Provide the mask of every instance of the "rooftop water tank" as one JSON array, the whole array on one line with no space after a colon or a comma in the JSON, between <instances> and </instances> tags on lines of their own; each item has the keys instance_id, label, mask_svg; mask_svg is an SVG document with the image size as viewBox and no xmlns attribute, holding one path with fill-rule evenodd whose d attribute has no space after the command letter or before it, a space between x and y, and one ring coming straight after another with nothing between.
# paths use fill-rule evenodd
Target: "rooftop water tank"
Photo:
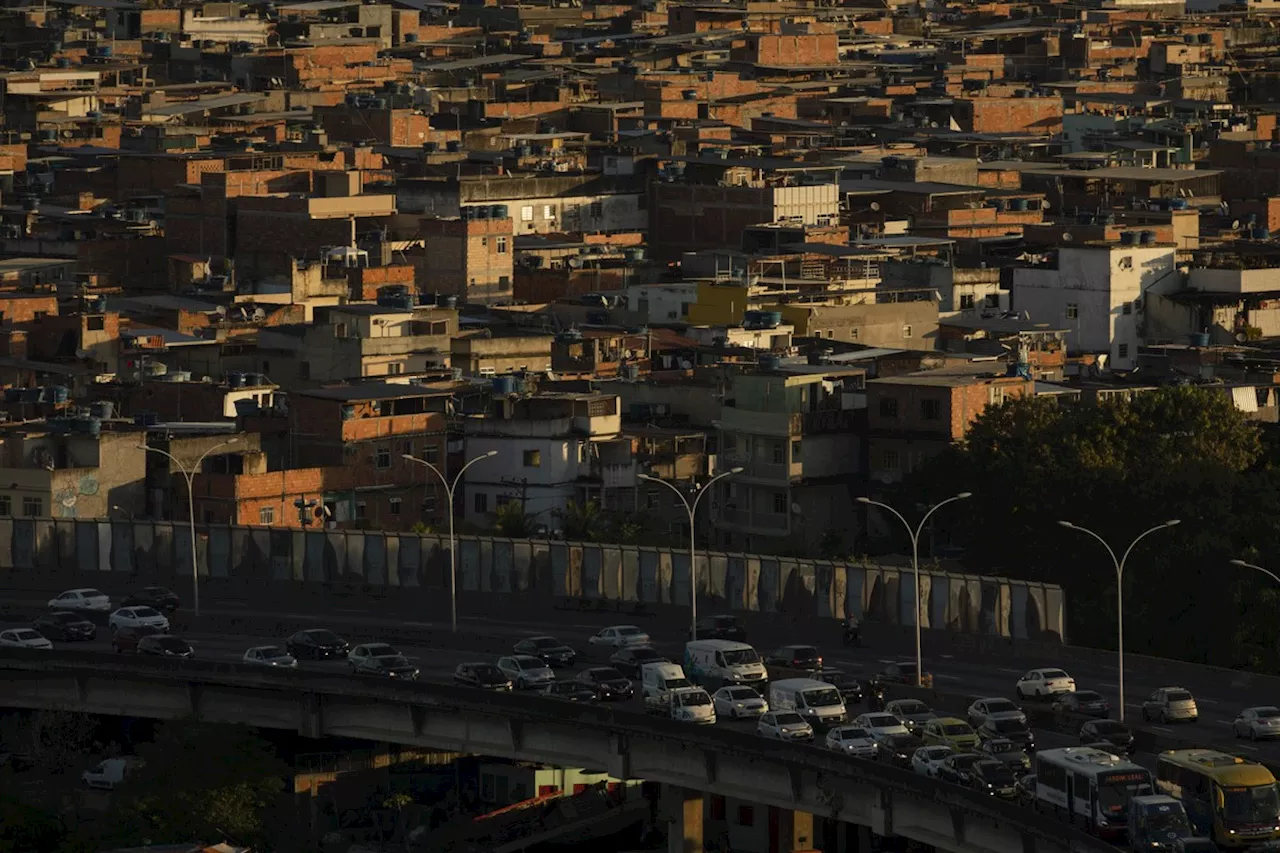
<instances>
[{"instance_id":1,"label":"rooftop water tank","mask_svg":"<svg viewBox=\"0 0 1280 853\"><path fill-rule=\"evenodd\" d=\"M1260 227L1252 229L1252 238L1258 240L1265 240L1269 239L1270 235L1269 229Z\"/></svg>"},{"instance_id":2,"label":"rooftop water tank","mask_svg":"<svg viewBox=\"0 0 1280 853\"><path fill-rule=\"evenodd\" d=\"M1141 231L1139 241L1141 245L1149 245L1155 242L1155 232L1147 230Z\"/></svg>"},{"instance_id":3,"label":"rooftop water tank","mask_svg":"<svg viewBox=\"0 0 1280 853\"><path fill-rule=\"evenodd\" d=\"M1135 244L1137 235L1137 232L1133 231L1124 231L1120 233L1120 239L1121 245L1127 246L1131 246Z\"/></svg>"},{"instance_id":4,"label":"rooftop water tank","mask_svg":"<svg viewBox=\"0 0 1280 853\"><path fill-rule=\"evenodd\" d=\"M446 151L453 153L459 152L461 149L461 143L456 140L449 140L446 144Z\"/></svg>"},{"instance_id":5,"label":"rooftop water tank","mask_svg":"<svg viewBox=\"0 0 1280 853\"><path fill-rule=\"evenodd\" d=\"M1169 200L1169 210L1184 210L1188 209L1189 205L1185 199L1179 198L1174 198Z\"/></svg>"},{"instance_id":6,"label":"rooftop water tank","mask_svg":"<svg viewBox=\"0 0 1280 853\"><path fill-rule=\"evenodd\" d=\"M499 395L509 395L515 393L516 389L515 377L503 375L504 376L496 376L492 378L493 393Z\"/></svg>"},{"instance_id":7,"label":"rooftop water tank","mask_svg":"<svg viewBox=\"0 0 1280 853\"><path fill-rule=\"evenodd\" d=\"M1016 212L1025 212L1028 208L1027 198L1016 198L1011 200L1010 205L1011 209Z\"/></svg>"},{"instance_id":8,"label":"rooftop water tank","mask_svg":"<svg viewBox=\"0 0 1280 853\"><path fill-rule=\"evenodd\" d=\"M782 322L782 312L768 311L770 312L761 312L764 327L770 329L777 328Z\"/></svg>"},{"instance_id":9,"label":"rooftop water tank","mask_svg":"<svg viewBox=\"0 0 1280 853\"><path fill-rule=\"evenodd\" d=\"M1205 347L1209 346L1210 340L1210 335L1206 332L1199 333L1192 333L1189 337L1191 345L1197 347Z\"/></svg>"},{"instance_id":10,"label":"rooftop water tank","mask_svg":"<svg viewBox=\"0 0 1280 853\"><path fill-rule=\"evenodd\" d=\"M243 372L227 372L227 384L229 388L241 388L245 387L245 377Z\"/></svg>"},{"instance_id":11,"label":"rooftop water tank","mask_svg":"<svg viewBox=\"0 0 1280 853\"><path fill-rule=\"evenodd\" d=\"M448 308L452 309L457 307L458 300L456 295L448 294L440 294L437 299L437 305L440 307Z\"/></svg>"},{"instance_id":12,"label":"rooftop water tank","mask_svg":"<svg viewBox=\"0 0 1280 853\"><path fill-rule=\"evenodd\" d=\"M106 420L114 417L114 403L111 401L99 401L90 404L90 412L93 417Z\"/></svg>"},{"instance_id":13,"label":"rooftop water tank","mask_svg":"<svg viewBox=\"0 0 1280 853\"><path fill-rule=\"evenodd\" d=\"M53 403L65 403L71 396L71 389L64 385L55 385L49 389L49 401Z\"/></svg>"},{"instance_id":14,"label":"rooftop water tank","mask_svg":"<svg viewBox=\"0 0 1280 853\"><path fill-rule=\"evenodd\" d=\"M773 370L778 369L781 365L781 357L771 354L765 354L760 356L759 363L761 368L768 370Z\"/></svg>"},{"instance_id":15,"label":"rooftop water tank","mask_svg":"<svg viewBox=\"0 0 1280 853\"><path fill-rule=\"evenodd\" d=\"M509 218L509 207L503 203L498 205L494 205L491 210L492 215L491 218L500 219L505 219Z\"/></svg>"}]
</instances>

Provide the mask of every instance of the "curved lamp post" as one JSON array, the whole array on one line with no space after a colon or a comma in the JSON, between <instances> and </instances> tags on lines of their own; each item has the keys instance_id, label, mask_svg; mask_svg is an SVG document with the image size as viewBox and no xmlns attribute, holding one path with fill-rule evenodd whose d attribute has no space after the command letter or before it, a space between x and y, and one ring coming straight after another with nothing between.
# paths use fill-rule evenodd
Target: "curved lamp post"
<instances>
[{"instance_id":1,"label":"curved lamp post","mask_svg":"<svg viewBox=\"0 0 1280 853\"><path fill-rule=\"evenodd\" d=\"M876 506L889 512L901 521L909 534L912 545L912 563L915 591L915 634L916 656L916 687L922 686L923 676L922 663L921 594L920 586L918 542L924 527L931 515L945 505L971 497L972 492L961 492L934 505L925 513L917 526L913 528L903 515L890 505L864 497L857 497L857 502L871 506Z\"/></svg>"},{"instance_id":2,"label":"curved lamp post","mask_svg":"<svg viewBox=\"0 0 1280 853\"><path fill-rule=\"evenodd\" d=\"M691 603L691 639L696 639L697 605L696 541L694 525L697 507L701 499L716 481L742 472L744 467L738 466L713 477L697 490L691 503L680 489L668 481L645 474L637 474L638 479L663 485L672 490L677 496L686 510L690 529L689 553L690 557Z\"/></svg>"},{"instance_id":3,"label":"curved lamp post","mask_svg":"<svg viewBox=\"0 0 1280 853\"><path fill-rule=\"evenodd\" d=\"M401 454L404 459L424 466L439 478L446 492L448 507L450 570L451 615L452 632L456 633L458 628L457 617L456 543L454 497L455 489L467 468L479 461L498 455L495 449L468 460L457 472L451 482L433 463L410 454Z\"/></svg>"},{"instance_id":4,"label":"curved lamp post","mask_svg":"<svg viewBox=\"0 0 1280 853\"><path fill-rule=\"evenodd\" d=\"M190 468L170 452L162 449L145 445L138 445L138 449L159 454L168 458L172 464L177 467L184 478L188 488L189 534L191 550L191 577L193 589L193 613L198 618L200 614L197 560L196 525L194 514L193 480L195 475L199 473L204 460L218 448L238 443L239 438L233 437L208 447Z\"/></svg>"},{"instance_id":5,"label":"curved lamp post","mask_svg":"<svg viewBox=\"0 0 1280 853\"><path fill-rule=\"evenodd\" d=\"M1089 529L1065 520L1057 521L1060 526L1087 534L1101 543L1113 561L1117 579L1117 610L1118 658L1119 720L1123 723L1125 712L1124 641L1123 616L1123 572L1128 557L1139 541L1153 533L1178 525L1180 519L1171 519L1142 532L1130 544L1118 560L1115 552L1102 536Z\"/></svg>"}]
</instances>

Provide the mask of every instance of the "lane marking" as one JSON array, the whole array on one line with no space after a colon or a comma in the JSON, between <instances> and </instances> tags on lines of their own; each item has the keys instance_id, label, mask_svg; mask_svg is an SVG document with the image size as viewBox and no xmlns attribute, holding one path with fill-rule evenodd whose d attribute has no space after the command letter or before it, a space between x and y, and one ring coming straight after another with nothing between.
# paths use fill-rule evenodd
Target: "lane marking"
<instances>
[{"instance_id":1,"label":"lane marking","mask_svg":"<svg viewBox=\"0 0 1280 853\"><path fill-rule=\"evenodd\" d=\"M1024 670L1015 669L1007 667L1002 667L998 668L1000 672L1011 674L1020 675L1024 674Z\"/></svg>"},{"instance_id":2,"label":"lane marking","mask_svg":"<svg viewBox=\"0 0 1280 853\"><path fill-rule=\"evenodd\" d=\"M1153 730L1162 732L1167 733L1171 733L1173 730L1167 727L1152 725L1150 725L1147 727Z\"/></svg>"},{"instance_id":3,"label":"lane marking","mask_svg":"<svg viewBox=\"0 0 1280 853\"><path fill-rule=\"evenodd\" d=\"M964 680L962 677L950 675L939 673L934 673L934 678L945 680L958 682Z\"/></svg>"}]
</instances>

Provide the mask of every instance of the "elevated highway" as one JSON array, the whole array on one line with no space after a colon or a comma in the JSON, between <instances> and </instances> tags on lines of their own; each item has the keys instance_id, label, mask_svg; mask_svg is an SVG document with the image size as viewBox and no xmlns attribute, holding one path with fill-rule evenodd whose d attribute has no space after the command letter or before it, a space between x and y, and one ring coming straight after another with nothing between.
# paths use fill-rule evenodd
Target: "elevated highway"
<instances>
[{"instance_id":1,"label":"elevated highway","mask_svg":"<svg viewBox=\"0 0 1280 853\"><path fill-rule=\"evenodd\" d=\"M343 736L553 764L604 769L620 778L638 778L664 783L676 791L708 792L786 810L797 847L811 839L814 817L855 824L882 835L898 835L956 853L1115 853L1107 844L1059 822L984 795L919 777L909 772L807 746L769 741L737 731L709 730L603 706L571 704L520 694L489 694L432 683L387 683L322 672L260 670L220 662L128 659L92 652L41 652L6 650L0 653L0 707L73 711L172 720L185 719L293 730L307 737ZM685 807L675 809L677 839L701 834L701 805L686 797Z\"/></svg>"}]
</instances>

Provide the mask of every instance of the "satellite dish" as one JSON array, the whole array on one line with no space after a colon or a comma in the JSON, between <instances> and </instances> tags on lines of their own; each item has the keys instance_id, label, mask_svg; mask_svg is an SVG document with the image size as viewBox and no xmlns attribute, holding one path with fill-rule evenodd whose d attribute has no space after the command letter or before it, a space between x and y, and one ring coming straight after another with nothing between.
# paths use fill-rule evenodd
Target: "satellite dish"
<instances>
[{"instance_id":1,"label":"satellite dish","mask_svg":"<svg viewBox=\"0 0 1280 853\"><path fill-rule=\"evenodd\" d=\"M1074 237L1070 232L1064 232L1062 235L1062 241L1065 243L1069 243L1073 241Z\"/></svg>"},{"instance_id":2,"label":"satellite dish","mask_svg":"<svg viewBox=\"0 0 1280 853\"><path fill-rule=\"evenodd\" d=\"M1241 223L1238 219L1232 221L1231 228L1234 231L1238 231L1241 227Z\"/></svg>"},{"instance_id":3,"label":"satellite dish","mask_svg":"<svg viewBox=\"0 0 1280 853\"><path fill-rule=\"evenodd\" d=\"M874 201L870 203L870 210L875 211L879 211L881 208L880 204Z\"/></svg>"},{"instance_id":4,"label":"satellite dish","mask_svg":"<svg viewBox=\"0 0 1280 853\"><path fill-rule=\"evenodd\" d=\"M1046 200L1041 200L1041 210L1046 211L1050 209L1050 203Z\"/></svg>"},{"instance_id":5,"label":"satellite dish","mask_svg":"<svg viewBox=\"0 0 1280 853\"><path fill-rule=\"evenodd\" d=\"M793 514L798 515L802 515L802 508L799 503L793 502L791 505L791 510Z\"/></svg>"}]
</instances>

